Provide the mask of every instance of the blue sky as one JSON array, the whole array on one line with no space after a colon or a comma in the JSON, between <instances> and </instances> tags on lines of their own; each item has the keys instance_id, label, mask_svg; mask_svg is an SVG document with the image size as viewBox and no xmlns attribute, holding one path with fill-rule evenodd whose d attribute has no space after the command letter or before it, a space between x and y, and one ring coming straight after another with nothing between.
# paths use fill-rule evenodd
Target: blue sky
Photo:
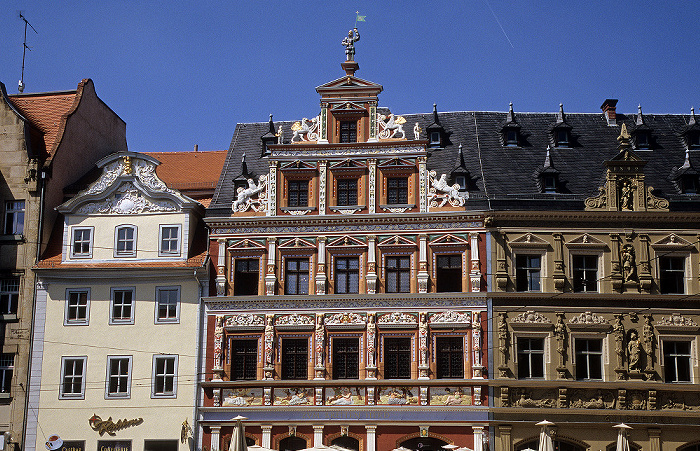
<instances>
[{"instance_id":1,"label":"blue sky","mask_svg":"<svg viewBox=\"0 0 700 451\"><path fill-rule=\"evenodd\" d=\"M340 76L344 50L340 42L354 24L355 10L367 18L359 24L361 39L356 45L357 76L384 85L379 103L397 114L430 112L436 102L440 111L484 110L505 111L512 100L516 111L557 112L560 101L567 112L596 112L605 98L619 98L618 112L633 113L640 102L645 113L689 113L692 105L700 109L700 18L700 4L697 0L652 2L515 0L409 1L260 2L254 1L59 1L5 0L0 17L0 78L10 94L16 93L21 71L23 24L17 13L21 10L38 32L29 31L25 76L26 92L74 89L82 78L93 78L98 94L126 123L130 151L190 151L196 143L200 150L228 149L236 122L266 121L271 112L276 120L296 120L318 114L319 103L315 87Z\"/></svg>"}]
</instances>

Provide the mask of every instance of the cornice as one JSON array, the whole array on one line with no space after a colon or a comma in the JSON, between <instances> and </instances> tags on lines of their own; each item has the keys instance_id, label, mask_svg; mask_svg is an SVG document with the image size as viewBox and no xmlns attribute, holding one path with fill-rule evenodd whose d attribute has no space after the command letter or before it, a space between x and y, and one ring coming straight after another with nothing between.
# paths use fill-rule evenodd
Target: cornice
<instances>
[{"instance_id":1,"label":"cornice","mask_svg":"<svg viewBox=\"0 0 700 451\"><path fill-rule=\"evenodd\" d=\"M521 227L535 225L541 225L547 227L551 227L556 224L566 225L575 224L575 228L602 228L609 224L618 229L623 225L627 228L634 227L642 227L649 224L657 226L662 225L666 228L677 230L682 225L687 225L691 228L695 228L700 220L700 212L636 212L604 211L548 211L495 211L484 213L491 222L489 227Z\"/></svg>"}]
</instances>

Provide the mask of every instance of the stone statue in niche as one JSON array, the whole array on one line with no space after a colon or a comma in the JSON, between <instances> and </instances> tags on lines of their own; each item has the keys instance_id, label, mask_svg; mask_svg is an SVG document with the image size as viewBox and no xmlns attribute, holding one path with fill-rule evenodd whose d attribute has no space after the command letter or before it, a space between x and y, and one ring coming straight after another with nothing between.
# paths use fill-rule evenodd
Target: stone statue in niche
<instances>
[{"instance_id":1,"label":"stone statue in niche","mask_svg":"<svg viewBox=\"0 0 700 451\"><path fill-rule=\"evenodd\" d=\"M640 371L641 367L641 345L637 331L633 329L629 331L628 346L628 367L629 371Z\"/></svg>"},{"instance_id":2,"label":"stone statue in niche","mask_svg":"<svg viewBox=\"0 0 700 451\"><path fill-rule=\"evenodd\" d=\"M559 366L564 367L566 360L566 339L567 331L566 326L564 322L564 313L557 312L557 321L554 327L554 334L556 338L557 342L557 351L560 357L559 360Z\"/></svg>"},{"instance_id":3,"label":"stone statue in niche","mask_svg":"<svg viewBox=\"0 0 700 451\"><path fill-rule=\"evenodd\" d=\"M635 187L630 180L626 180L622 182L620 190L620 210L634 210L634 203L633 205L634 195L633 197Z\"/></svg>"},{"instance_id":4,"label":"stone statue in niche","mask_svg":"<svg viewBox=\"0 0 700 451\"><path fill-rule=\"evenodd\" d=\"M615 342L615 350L617 357L617 368L624 369L624 365L625 351L624 345L625 331L624 326L622 323L622 314L615 314L615 322L613 326L613 331Z\"/></svg>"},{"instance_id":5,"label":"stone statue in niche","mask_svg":"<svg viewBox=\"0 0 700 451\"><path fill-rule=\"evenodd\" d=\"M638 281L637 277L636 262L636 257L634 248L631 244L627 244L622 247L621 256L622 266L624 281L627 282Z\"/></svg>"}]
</instances>

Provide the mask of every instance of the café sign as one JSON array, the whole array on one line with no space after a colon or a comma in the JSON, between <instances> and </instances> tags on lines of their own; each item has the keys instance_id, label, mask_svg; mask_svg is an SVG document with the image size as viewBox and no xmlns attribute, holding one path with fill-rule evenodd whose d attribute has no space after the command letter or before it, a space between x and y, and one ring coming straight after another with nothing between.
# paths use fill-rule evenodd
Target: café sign
<instances>
[{"instance_id":1,"label":"caf\u00e9 sign","mask_svg":"<svg viewBox=\"0 0 700 451\"><path fill-rule=\"evenodd\" d=\"M143 423L143 418L133 419L121 419L116 422L113 421L111 416L106 420L102 420L100 416L94 414L89 420L89 424L92 429L99 433L100 437L106 433L111 436L116 436L115 432L130 427L139 425Z\"/></svg>"}]
</instances>

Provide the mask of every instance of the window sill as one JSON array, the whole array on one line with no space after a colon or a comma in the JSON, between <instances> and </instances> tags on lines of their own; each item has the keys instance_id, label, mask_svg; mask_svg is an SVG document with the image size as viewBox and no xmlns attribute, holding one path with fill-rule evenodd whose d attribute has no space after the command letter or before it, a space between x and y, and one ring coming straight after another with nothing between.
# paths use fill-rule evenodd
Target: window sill
<instances>
[{"instance_id":1,"label":"window sill","mask_svg":"<svg viewBox=\"0 0 700 451\"><path fill-rule=\"evenodd\" d=\"M25 242L25 238L24 235L18 234L3 234L5 235L0 235L0 242L9 243L21 243Z\"/></svg>"},{"instance_id":2,"label":"window sill","mask_svg":"<svg viewBox=\"0 0 700 451\"><path fill-rule=\"evenodd\" d=\"M12 397L11 393L0 393L0 400L7 400L12 399Z\"/></svg>"},{"instance_id":3,"label":"window sill","mask_svg":"<svg viewBox=\"0 0 700 451\"><path fill-rule=\"evenodd\" d=\"M415 208L417 206L414 204L389 204L387 205L380 205L381 209L387 212L394 213L402 213Z\"/></svg>"},{"instance_id":4,"label":"window sill","mask_svg":"<svg viewBox=\"0 0 700 451\"><path fill-rule=\"evenodd\" d=\"M367 207L364 205L340 205L336 206L329 206L329 209L334 212L338 212L344 214L351 214L365 209Z\"/></svg>"},{"instance_id":5,"label":"window sill","mask_svg":"<svg viewBox=\"0 0 700 451\"><path fill-rule=\"evenodd\" d=\"M82 392L81 394L69 395L60 395L59 398L61 400L84 400L85 398L84 394Z\"/></svg>"},{"instance_id":6,"label":"window sill","mask_svg":"<svg viewBox=\"0 0 700 451\"><path fill-rule=\"evenodd\" d=\"M284 212L288 213L292 215L305 215L305 214L316 210L316 207L280 207L280 210Z\"/></svg>"},{"instance_id":7,"label":"window sill","mask_svg":"<svg viewBox=\"0 0 700 451\"><path fill-rule=\"evenodd\" d=\"M11 313L7 314L1 314L0 317L0 322L17 322L19 321L18 317L16 313Z\"/></svg>"}]
</instances>

